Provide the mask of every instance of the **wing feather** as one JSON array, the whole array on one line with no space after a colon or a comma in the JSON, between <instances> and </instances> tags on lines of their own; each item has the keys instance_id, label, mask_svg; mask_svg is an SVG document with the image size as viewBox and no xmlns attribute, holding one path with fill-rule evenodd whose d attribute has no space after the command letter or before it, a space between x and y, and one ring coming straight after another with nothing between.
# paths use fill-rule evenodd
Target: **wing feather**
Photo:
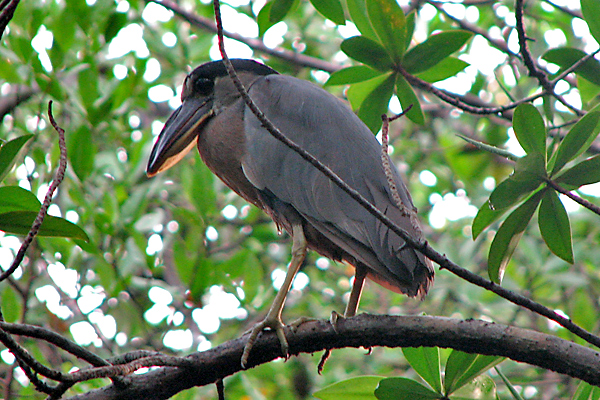
<instances>
[{"instance_id":1,"label":"wing feather","mask_svg":"<svg viewBox=\"0 0 600 400\"><path fill-rule=\"evenodd\" d=\"M318 230L357 260L367 266L376 280L390 283L411 296L426 291L434 273L430 261L412 249L404 247L404 241L381 223L346 193L300 156L269 134L250 110L246 109L244 115L247 149L242 165L245 175L257 188L270 192L280 200L291 205ZM256 81L251 87L250 95L267 117L288 137L329 167L347 183L411 234L420 235L408 217L393 204L380 158L381 148L374 136L353 112L337 98L315 85L289 76L270 75ZM410 195L394 167L396 184L405 206L414 209Z\"/></svg>"}]
</instances>

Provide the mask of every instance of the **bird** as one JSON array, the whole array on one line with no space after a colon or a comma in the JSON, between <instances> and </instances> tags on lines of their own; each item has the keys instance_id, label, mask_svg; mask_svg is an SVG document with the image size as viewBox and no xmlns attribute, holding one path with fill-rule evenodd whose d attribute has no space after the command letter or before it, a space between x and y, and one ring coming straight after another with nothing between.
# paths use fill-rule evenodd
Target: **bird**
<instances>
[{"instance_id":1,"label":"bird","mask_svg":"<svg viewBox=\"0 0 600 400\"><path fill-rule=\"evenodd\" d=\"M173 166L196 145L203 161L213 173L235 192L270 216L279 229L283 228L292 238L292 256L285 279L264 320L254 326L244 349L241 361L243 368L247 364L251 350L259 334L267 328L277 333L283 354L287 358L289 349L281 316L287 294L295 276L302 265L308 248L332 260L344 262L355 267L356 273L344 317L350 318L356 314L365 279L370 279L395 292L423 298L435 279L432 261L413 248L296 152L271 135L246 104L229 75L222 59L202 64L185 77L181 95L181 105L168 118L151 151L146 172L151 177ZM249 59L231 59L232 66L250 97L264 114L282 133L336 173L341 179L416 240L423 238L410 194L394 164L390 162L391 174L402 204L395 203L381 159L381 145L370 130L343 101L314 83L279 73L265 64Z\"/></svg>"}]
</instances>

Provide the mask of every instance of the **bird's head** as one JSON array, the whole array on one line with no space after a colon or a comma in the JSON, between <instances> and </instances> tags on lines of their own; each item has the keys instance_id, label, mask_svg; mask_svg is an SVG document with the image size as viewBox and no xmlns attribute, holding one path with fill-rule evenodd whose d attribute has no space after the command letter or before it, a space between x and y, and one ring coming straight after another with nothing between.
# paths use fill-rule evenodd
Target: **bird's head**
<instances>
[{"instance_id":1,"label":"bird's head","mask_svg":"<svg viewBox=\"0 0 600 400\"><path fill-rule=\"evenodd\" d=\"M149 178L175 165L197 142L198 136L207 122L214 116L215 106L223 103L226 97L237 97L236 88L231 84L223 61L217 61L204 64L198 67L185 78L181 97L182 105L174 111L165 124L151 152L146 172ZM251 76L263 76L277 73L276 71L264 65L252 60L240 59L232 59L232 63L236 72Z\"/></svg>"}]
</instances>

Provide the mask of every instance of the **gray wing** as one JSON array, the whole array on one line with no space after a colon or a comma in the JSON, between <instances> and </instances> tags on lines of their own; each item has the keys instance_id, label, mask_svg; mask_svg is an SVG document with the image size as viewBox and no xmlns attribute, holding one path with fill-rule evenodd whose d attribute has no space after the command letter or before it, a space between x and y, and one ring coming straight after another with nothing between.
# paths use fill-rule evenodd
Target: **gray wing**
<instances>
[{"instance_id":1,"label":"gray wing","mask_svg":"<svg viewBox=\"0 0 600 400\"><path fill-rule=\"evenodd\" d=\"M323 234L369 268L379 277L411 296L426 290L432 275L431 263L411 248L403 248L404 241L386 227L317 169L268 133L250 110L245 109L244 122L247 141L247 152L243 160L243 172L257 188L269 191L282 201L291 205ZM381 162L381 148L374 136L353 112L337 98L315 85L289 76L269 75L255 82L250 89L250 95L264 113L284 134L333 170L342 179L409 233L420 236L410 220L393 203ZM394 167L393 170L397 187L404 205L410 209L414 209L409 193ZM355 240L364 246L357 246Z\"/></svg>"}]
</instances>

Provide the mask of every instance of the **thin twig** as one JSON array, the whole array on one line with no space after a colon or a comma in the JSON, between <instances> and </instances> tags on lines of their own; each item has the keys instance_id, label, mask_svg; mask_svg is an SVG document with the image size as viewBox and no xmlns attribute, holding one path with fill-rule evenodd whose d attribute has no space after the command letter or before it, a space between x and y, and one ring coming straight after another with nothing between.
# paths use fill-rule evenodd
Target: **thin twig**
<instances>
[{"instance_id":1,"label":"thin twig","mask_svg":"<svg viewBox=\"0 0 600 400\"><path fill-rule=\"evenodd\" d=\"M10 334L40 339L52 344L85 361L94 366L103 366L110 365L107 361L59 334L39 326L24 324L17 324L4 322L0 322L0 329Z\"/></svg>"},{"instance_id":2,"label":"thin twig","mask_svg":"<svg viewBox=\"0 0 600 400\"><path fill-rule=\"evenodd\" d=\"M298 65L325 71L331 73L342 68L338 65L313 57L283 49L272 49L266 46L262 40L253 38L246 37L237 33L223 31L223 35L229 38L239 41L260 52ZM216 33L217 29L212 19L193 14L187 11L177 4L168 0L144 0L147 2L154 2L163 6L180 16L191 24L204 30Z\"/></svg>"},{"instance_id":3,"label":"thin twig","mask_svg":"<svg viewBox=\"0 0 600 400\"><path fill-rule=\"evenodd\" d=\"M52 101L50 101L48 107L48 111L50 122L59 135L59 141L60 155L59 166L56 172L55 177L46 193L43 203L33 223L31 228L19 249L10 267L0 275L0 283L15 272L22 261L28 248L39 231L51 202L54 193L62 181L64 176L67 165L67 152L66 148L64 130L57 125L52 114Z\"/></svg>"},{"instance_id":4,"label":"thin twig","mask_svg":"<svg viewBox=\"0 0 600 400\"><path fill-rule=\"evenodd\" d=\"M546 178L545 181L548 185L558 192L566 196L577 203L595 213L600 216L600 207L584 199L572 192L562 187L558 184L552 180Z\"/></svg>"},{"instance_id":5,"label":"thin twig","mask_svg":"<svg viewBox=\"0 0 600 400\"><path fill-rule=\"evenodd\" d=\"M322 372L324 368L325 364L329 358L331 354L332 350L328 348L326 349L325 349L321 357L317 367L317 371L319 375L322 375Z\"/></svg>"},{"instance_id":6,"label":"thin twig","mask_svg":"<svg viewBox=\"0 0 600 400\"><path fill-rule=\"evenodd\" d=\"M524 0L515 0L515 14L517 35L520 47L520 52L523 58L524 63L529 72L529 76L536 78L546 94L552 95L554 97L561 103L575 113L580 116L585 113L573 106L565 100L563 96L557 94L554 89L556 82L551 82L543 71L542 71L537 67L529 50L524 25Z\"/></svg>"},{"instance_id":7,"label":"thin twig","mask_svg":"<svg viewBox=\"0 0 600 400\"><path fill-rule=\"evenodd\" d=\"M382 123L382 142L381 161L392 196L395 203L400 209L404 216L408 215L408 212L400 197L390 165L389 150L389 122L399 117L397 116L390 118L384 113L382 116L383 125ZM412 106L403 111L400 115L405 115Z\"/></svg>"},{"instance_id":8,"label":"thin twig","mask_svg":"<svg viewBox=\"0 0 600 400\"><path fill-rule=\"evenodd\" d=\"M32 368L35 372L51 379L58 381L67 381L71 380L70 375L47 367L40 363L12 338L12 336L0 328L0 342L18 359L24 362L28 366Z\"/></svg>"},{"instance_id":9,"label":"thin twig","mask_svg":"<svg viewBox=\"0 0 600 400\"><path fill-rule=\"evenodd\" d=\"M0 40L8 24L12 18L20 0L8 0L2 3L0 9Z\"/></svg>"},{"instance_id":10,"label":"thin twig","mask_svg":"<svg viewBox=\"0 0 600 400\"><path fill-rule=\"evenodd\" d=\"M196 365L189 359L182 357L160 355L156 356L145 357L123 364L119 364L102 367L91 368L71 373L69 378L73 381L78 382L100 378L112 378L130 374L142 368L148 367L163 366L185 368L192 368Z\"/></svg>"},{"instance_id":11,"label":"thin twig","mask_svg":"<svg viewBox=\"0 0 600 400\"><path fill-rule=\"evenodd\" d=\"M410 74L399 66L395 66L396 71L401 73L412 86L422 89L433 94L442 100L462 110L477 115L499 115L508 120L512 120L512 114L506 113L523 103L531 102L545 95L544 92L532 95L518 101L502 106L478 106L467 103L464 99L454 94L442 89L436 87L430 83Z\"/></svg>"},{"instance_id":12,"label":"thin twig","mask_svg":"<svg viewBox=\"0 0 600 400\"><path fill-rule=\"evenodd\" d=\"M574 71L589 60L595 57L595 55L599 53L600 49L598 49L591 54L587 54L576 62L566 69L552 80L551 83L553 86L559 81L564 78L569 74Z\"/></svg>"},{"instance_id":13,"label":"thin twig","mask_svg":"<svg viewBox=\"0 0 600 400\"><path fill-rule=\"evenodd\" d=\"M571 10L568 8L560 6L549 0L541 0L543 1L548 4L549 4L555 8L567 14L572 17L582 19L584 19L582 13L575 10Z\"/></svg>"},{"instance_id":14,"label":"thin twig","mask_svg":"<svg viewBox=\"0 0 600 400\"><path fill-rule=\"evenodd\" d=\"M37 391L44 393L49 394L53 393L56 388L49 385L40 379L36 373L31 369L29 365L25 363L25 361L15 356L15 358L19 366L23 371L32 384L33 384Z\"/></svg>"},{"instance_id":15,"label":"thin twig","mask_svg":"<svg viewBox=\"0 0 600 400\"><path fill-rule=\"evenodd\" d=\"M225 400L224 383L223 379L219 379L216 383L216 387L218 395L218 400Z\"/></svg>"},{"instance_id":16,"label":"thin twig","mask_svg":"<svg viewBox=\"0 0 600 400\"><path fill-rule=\"evenodd\" d=\"M488 41L491 45L504 53L517 58L522 59L521 55L512 51L508 46L508 44L504 41L499 40L491 36L488 31L476 25L468 23L461 19L457 18L443 9L443 3L438 1L429 1L429 3L451 20L457 23L462 29L467 30L476 34L482 37Z\"/></svg>"}]
</instances>

